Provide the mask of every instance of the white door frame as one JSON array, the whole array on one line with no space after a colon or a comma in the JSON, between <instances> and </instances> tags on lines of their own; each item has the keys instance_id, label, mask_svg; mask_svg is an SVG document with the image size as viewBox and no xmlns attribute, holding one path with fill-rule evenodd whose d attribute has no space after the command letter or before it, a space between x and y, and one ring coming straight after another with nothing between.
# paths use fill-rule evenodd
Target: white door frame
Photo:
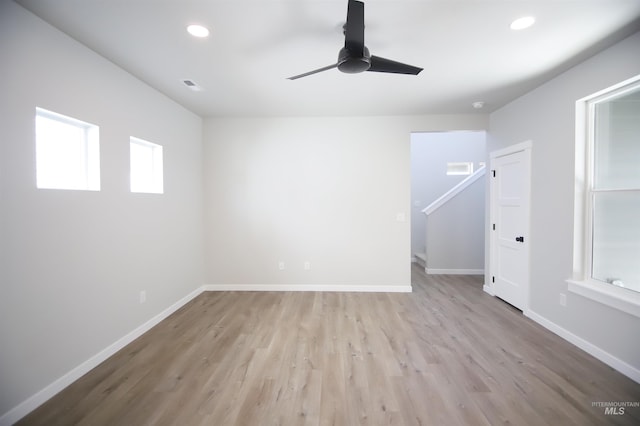
<instances>
[{"instance_id":1,"label":"white door frame","mask_svg":"<svg viewBox=\"0 0 640 426\"><path fill-rule=\"evenodd\" d=\"M531 217L530 212L531 202L531 159L532 141L529 140L490 152L489 158L490 162L495 159L501 157L523 151L525 166L527 169L526 182L523 195L528 201L529 211L527 217L526 229L523 231L527 239L527 243L524 247L527 264L527 272L525 276L523 284L526 288L525 302L522 308L523 313L527 312L529 308L530 292L530 225ZM489 262L488 260L489 273L485 280L484 291L495 296L492 277L496 275L496 246L495 235L492 230L492 226L495 222L494 194L492 192L492 186L489 180L489 229L488 233L489 237Z\"/></svg>"}]
</instances>

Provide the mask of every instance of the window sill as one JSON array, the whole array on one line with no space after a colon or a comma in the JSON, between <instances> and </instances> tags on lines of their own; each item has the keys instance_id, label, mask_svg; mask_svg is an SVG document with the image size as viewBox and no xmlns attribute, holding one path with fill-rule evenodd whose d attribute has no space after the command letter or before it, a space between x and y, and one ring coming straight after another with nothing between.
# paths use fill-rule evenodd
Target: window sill
<instances>
[{"instance_id":1,"label":"window sill","mask_svg":"<svg viewBox=\"0 0 640 426\"><path fill-rule=\"evenodd\" d=\"M602 283L594 280L582 281L570 279L567 282L569 291L629 314L640 318L640 293L627 289L614 286L610 284Z\"/></svg>"}]
</instances>

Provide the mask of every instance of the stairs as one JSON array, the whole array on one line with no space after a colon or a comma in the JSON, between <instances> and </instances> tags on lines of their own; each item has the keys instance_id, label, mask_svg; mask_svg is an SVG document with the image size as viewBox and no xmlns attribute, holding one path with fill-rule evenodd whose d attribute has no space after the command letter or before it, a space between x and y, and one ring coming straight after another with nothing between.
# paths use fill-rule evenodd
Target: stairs
<instances>
[{"instance_id":1,"label":"stairs","mask_svg":"<svg viewBox=\"0 0 640 426\"><path fill-rule=\"evenodd\" d=\"M414 253L415 261L415 262L423 268L426 268L426 253Z\"/></svg>"}]
</instances>

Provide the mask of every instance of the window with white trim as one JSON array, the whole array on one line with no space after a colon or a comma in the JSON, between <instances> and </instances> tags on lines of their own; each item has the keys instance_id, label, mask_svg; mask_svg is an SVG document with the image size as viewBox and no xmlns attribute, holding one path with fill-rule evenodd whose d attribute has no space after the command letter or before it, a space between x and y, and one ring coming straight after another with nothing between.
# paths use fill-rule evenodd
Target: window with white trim
<instances>
[{"instance_id":1,"label":"window with white trim","mask_svg":"<svg viewBox=\"0 0 640 426\"><path fill-rule=\"evenodd\" d=\"M144 193L163 193L163 147L159 145L133 137L130 137L130 186L131 192Z\"/></svg>"},{"instance_id":2,"label":"window with white trim","mask_svg":"<svg viewBox=\"0 0 640 426\"><path fill-rule=\"evenodd\" d=\"M631 80L577 102L576 179L576 220L574 250L574 276L570 283L569 289L583 295L640 316L640 76Z\"/></svg>"},{"instance_id":3,"label":"window with white trim","mask_svg":"<svg viewBox=\"0 0 640 426\"><path fill-rule=\"evenodd\" d=\"M36 107L35 127L36 145L36 188L47 189L90 190L96 191L100 190L99 127L67 116Z\"/></svg>"}]
</instances>

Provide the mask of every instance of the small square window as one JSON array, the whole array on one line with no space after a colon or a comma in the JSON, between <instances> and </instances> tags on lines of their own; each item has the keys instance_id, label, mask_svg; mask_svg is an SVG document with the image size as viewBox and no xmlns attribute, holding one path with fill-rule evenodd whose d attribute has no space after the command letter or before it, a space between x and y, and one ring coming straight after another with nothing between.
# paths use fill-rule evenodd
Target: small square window
<instances>
[{"instance_id":1,"label":"small square window","mask_svg":"<svg viewBox=\"0 0 640 426\"><path fill-rule=\"evenodd\" d=\"M447 170L446 175L471 175L473 172L473 162L448 162L447 165Z\"/></svg>"},{"instance_id":2,"label":"small square window","mask_svg":"<svg viewBox=\"0 0 640 426\"><path fill-rule=\"evenodd\" d=\"M131 192L144 193L163 193L163 150L162 146L136 138L130 137L130 186Z\"/></svg>"},{"instance_id":3,"label":"small square window","mask_svg":"<svg viewBox=\"0 0 640 426\"><path fill-rule=\"evenodd\" d=\"M36 108L36 187L43 189L100 190L99 128L97 126L40 108Z\"/></svg>"}]
</instances>

